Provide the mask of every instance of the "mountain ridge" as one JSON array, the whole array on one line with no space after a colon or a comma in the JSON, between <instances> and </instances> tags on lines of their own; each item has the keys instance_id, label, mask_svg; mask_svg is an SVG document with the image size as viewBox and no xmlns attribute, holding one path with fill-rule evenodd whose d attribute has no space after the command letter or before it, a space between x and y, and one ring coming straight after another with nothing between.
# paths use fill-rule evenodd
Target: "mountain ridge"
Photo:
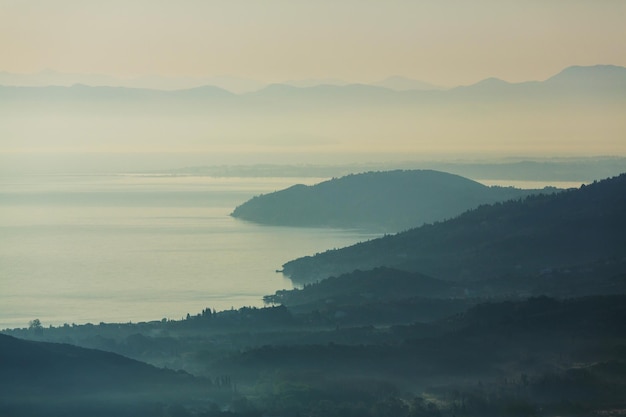
<instances>
[{"instance_id":1,"label":"mountain ridge","mask_svg":"<svg viewBox=\"0 0 626 417\"><path fill-rule=\"evenodd\" d=\"M438 91L453 91L461 89L500 86L517 86L532 85L578 83L584 80L591 84L604 85L615 83L624 84L626 76L626 67L614 65L599 65L583 66L573 65L565 68L556 74L542 81L531 80L513 83L494 77L489 77L468 85L459 86L446 89L442 89L429 83L400 76L391 76L383 80L369 83L339 82L335 80L331 83L322 80L318 83L305 80L301 83L294 81L289 81L267 84L254 90L236 92L215 84L202 84L171 89L161 89L148 86L106 85L102 82L90 85L87 80L77 80L76 82L41 85L30 85L11 82L9 76L22 76L21 74L1 73L8 79L3 82L0 76L0 86L7 87L40 88L53 87L70 88L76 85L82 85L91 87L114 88L132 90L146 90L167 92L186 91L211 88L239 96L253 95L267 89L272 90L273 86L282 86L289 87L294 90L307 90L321 88L339 90L356 86L371 87L373 91L380 89L396 93L420 93ZM406 84L414 84L419 87L411 88L394 86L397 81ZM101 76L102 80L107 80L112 78Z\"/></svg>"},{"instance_id":2,"label":"mountain ridge","mask_svg":"<svg viewBox=\"0 0 626 417\"><path fill-rule=\"evenodd\" d=\"M289 226L359 228L394 232L453 217L467 210L482 204L523 197L540 191L487 186L460 176L433 170L394 170L354 174L322 182L312 186L296 185L274 193L257 196L235 208L231 216L244 220L265 224Z\"/></svg>"},{"instance_id":3,"label":"mountain ridge","mask_svg":"<svg viewBox=\"0 0 626 417\"><path fill-rule=\"evenodd\" d=\"M623 215L626 210L626 173L579 188L551 195L534 195L521 200L482 206L445 222L425 226L348 247L290 261L283 265L283 272L296 283L313 282L334 275L383 266L421 273L437 278L460 282L519 275L536 275L554 270L592 262L611 262L612 258L618 261L626 256L626 220Z\"/></svg>"},{"instance_id":4,"label":"mountain ridge","mask_svg":"<svg viewBox=\"0 0 626 417\"><path fill-rule=\"evenodd\" d=\"M207 393L207 381L184 372L157 368L151 365L110 352L80 347L69 344L24 340L0 333L0 414L17 416L38 415L42 416L105 415L127 415L130 406L131 415L151 416L157 410L182 401L188 402Z\"/></svg>"}]
</instances>

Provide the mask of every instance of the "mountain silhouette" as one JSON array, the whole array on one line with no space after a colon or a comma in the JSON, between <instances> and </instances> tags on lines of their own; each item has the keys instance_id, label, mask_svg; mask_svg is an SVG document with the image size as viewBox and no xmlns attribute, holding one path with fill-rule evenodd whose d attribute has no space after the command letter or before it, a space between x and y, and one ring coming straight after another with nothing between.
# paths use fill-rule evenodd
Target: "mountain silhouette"
<instances>
[{"instance_id":1,"label":"mountain silhouette","mask_svg":"<svg viewBox=\"0 0 626 417\"><path fill-rule=\"evenodd\" d=\"M397 170L384 172L370 172L342 177L323 182L313 186L297 185L274 193L258 196L237 207L232 213L233 217L260 223L276 225L357 228L395 232L437 221L448 219L478 205L522 197L538 191L522 190L513 188L489 187L460 176L432 170Z\"/></svg>"},{"instance_id":2,"label":"mountain silhouette","mask_svg":"<svg viewBox=\"0 0 626 417\"><path fill-rule=\"evenodd\" d=\"M104 412L117 413L125 409L144 405L164 403L191 398L206 391L205 383L189 374L156 368L150 365L112 353L65 344L21 340L11 336L0 334L0 414L13 416L28 415L79 415L83 412L89 415L99 415ZM136 415L149 415L142 412Z\"/></svg>"},{"instance_id":3,"label":"mountain silhouette","mask_svg":"<svg viewBox=\"0 0 626 417\"><path fill-rule=\"evenodd\" d=\"M474 281L515 276L547 274L561 269L564 273L576 268L587 269L592 276L593 265L616 265L617 270L609 268L611 274L622 274L626 249L626 174L579 188L554 194L529 196L522 200L482 206L445 222L424 226L349 247L291 261L283 266L284 273L296 282L310 282L359 269L365 270L383 266L424 273L437 278L454 281Z\"/></svg>"}]
</instances>

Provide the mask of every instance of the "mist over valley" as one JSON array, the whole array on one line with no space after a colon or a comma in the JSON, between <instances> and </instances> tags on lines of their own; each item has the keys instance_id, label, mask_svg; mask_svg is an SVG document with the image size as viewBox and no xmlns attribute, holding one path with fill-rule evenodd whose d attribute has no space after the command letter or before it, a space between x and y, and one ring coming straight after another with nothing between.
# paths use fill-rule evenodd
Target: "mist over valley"
<instances>
[{"instance_id":1,"label":"mist over valley","mask_svg":"<svg viewBox=\"0 0 626 417\"><path fill-rule=\"evenodd\" d=\"M102 417L594 417L626 415L626 49L626 2L581 0L576 2L428 1L181 1L36 1L0 3L0 417Z\"/></svg>"}]
</instances>

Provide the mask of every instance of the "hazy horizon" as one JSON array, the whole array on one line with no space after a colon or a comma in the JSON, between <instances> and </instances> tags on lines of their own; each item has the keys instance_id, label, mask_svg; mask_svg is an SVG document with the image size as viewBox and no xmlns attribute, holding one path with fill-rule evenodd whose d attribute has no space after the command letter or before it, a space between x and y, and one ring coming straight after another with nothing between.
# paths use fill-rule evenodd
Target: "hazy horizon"
<instances>
[{"instance_id":1,"label":"hazy horizon","mask_svg":"<svg viewBox=\"0 0 626 417\"><path fill-rule=\"evenodd\" d=\"M285 85L300 88L307 88L321 86L337 86L364 85L381 87L397 91L425 91L448 90L460 87L465 87L495 79L514 84L545 81L572 67L621 66L611 63L599 63L584 65L570 64L540 78L520 78L513 81L487 73L482 77L464 83L450 84L437 84L427 79L419 79L399 73L391 73L382 77L363 80L357 80L346 78L288 78L270 81L242 77L226 74L198 76L150 74L131 76L121 76L113 74L67 72L59 71L53 68L45 68L30 72L11 72L0 69L0 86L33 87L60 86L70 87L77 85L147 89L170 91L184 90L208 86L214 86L228 91L234 94L243 94L257 92L273 85ZM401 86L402 81L407 85Z\"/></svg>"},{"instance_id":2,"label":"hazy horizon","mask_svg":"<svg viewBox=\"0 0 626 417\"><path fill-rule=\"evenodd\" d=\"M626 44L626 0L263 0L28 0L0 0L0 393L0 415L290 416L301 415L415 416L612 415L626 409Z\"/></svg>"},{"instance_id":3,"label":"hazy horizon","mask_svg":"<svg viewBox=\"0 0 626 417\"><path fill-rule=\"evenodd\" d=\"M85 91L0 92L0 155L7 166L40 168L49 164L53 172L82 165L99 171L184 168L189 165L279 163L328 163L339 164L409 160L466 158L626 156L624 111L626 106L622 92L626 30L621 17L626 14L626 4L618 1L523 2L486 0L469 3L456 0L416 2L397 0L383 4L368 1L316 2L271 0L263 3L225 0L170 2L105 2L65 0L24 2L0 0L0 77L10 84L46 85L47 78L60 84L127 85L172 90L208 83L240 93L234 99L208 90L185 96L128 96L116 91L103 92ZM402 91L344 90L321 89L299 95L280 88L259 89L274 82L296 85L371 83ZM561 78L569 87L546 81L572 66L589 67L608 64L595 75L573 71ZM514 83L533 81L527 89L501 91L492 77ZM475 85L465 90L435 91L439 87L450 87ZM590 76L600 88L584 86Z\"/></svg>"},{"instance_id":4,"label":"hazy horizon","mask_svg":"<svg viewBox=\"0 0 626 417\"><path fill-rule=\"evenodd\" d=\"M568 66L603 64L626 65L626 54L620 40L626 37L622 17L626 12L626 4L618 1L574 1L524 2L485 0L469 3L456 0L415 2L396 0L383 4L351 0L342 2L271 1L260 3L216 0L208 1L188 0L180 3L137 1L130 3L63 0L52 3L43 1L24 2L4 0L0 2L0 49L3 53L0 71L32 74L47 69L66 73L95 74L124 78L148 76L204 78L226 76L255 80L266 84L290 80L333 79L366 83L398 75L443 86L468 85L492 76L512 82L545 79Z\"/></svg>"}]
</instances>

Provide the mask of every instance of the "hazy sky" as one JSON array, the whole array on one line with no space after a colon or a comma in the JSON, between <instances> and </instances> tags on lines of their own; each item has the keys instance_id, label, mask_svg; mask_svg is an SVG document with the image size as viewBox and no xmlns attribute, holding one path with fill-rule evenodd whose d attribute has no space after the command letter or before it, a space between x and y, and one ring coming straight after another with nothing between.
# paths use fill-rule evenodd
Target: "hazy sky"
<instances>
[{"instance_id":1,"label":"hazy sky","mask_svg":"<svg viewBox=\"0 0 626 417\"><path fill-rule=\"evenodd\" d=\"M394 75L401 75L447 86L472 83L492 75L510 81L544 79L570 65L614 64L626 66L626 0L423 0L306 0L182 0L178 1L152 0L0 0L0 71L28 73L49 69L73 73L93 73L127 77L150 75L207 77L222 75L245 77L267 82L314 78L340 78L350 81L368 82Z\"/></svg>"},{"instance_id":2,"label":"hazy sky","mask_svg":"<svg viewBox=\"0 0 626 417\"><path fill-rule=\"evenodd\" d=\"M121 78L149 76L210 78L219 76L241 77L261 82L338 78L349 82L375 82L395 74L444 86L471 84L492 76L509 81L543 80L572 65L612 64L626 66L626 0L0 0L0 72L32 74L48 69L70 74L101 74ZM327 105L299 104L312 110L298 110L286 105L273 108L270 102L244 108L110 105L106 101L59 105L15 102L0 110L0 164L18 169L54 165L55 169L68 169L70 164L61 153L70 153L77 170L97 166L127 169L249 162L334 162L393 158L425 158L426 155L625 155L624 102L568 103L567 98L553 108L545 104L517 108L515 102L503 107L497 104L398 108L373 101L364 107L327 108ZM138 156L122 168L117 155L153 153L150 165ZM104 162L101 155L115 153Z\"/></svg>"}]
</instances>

